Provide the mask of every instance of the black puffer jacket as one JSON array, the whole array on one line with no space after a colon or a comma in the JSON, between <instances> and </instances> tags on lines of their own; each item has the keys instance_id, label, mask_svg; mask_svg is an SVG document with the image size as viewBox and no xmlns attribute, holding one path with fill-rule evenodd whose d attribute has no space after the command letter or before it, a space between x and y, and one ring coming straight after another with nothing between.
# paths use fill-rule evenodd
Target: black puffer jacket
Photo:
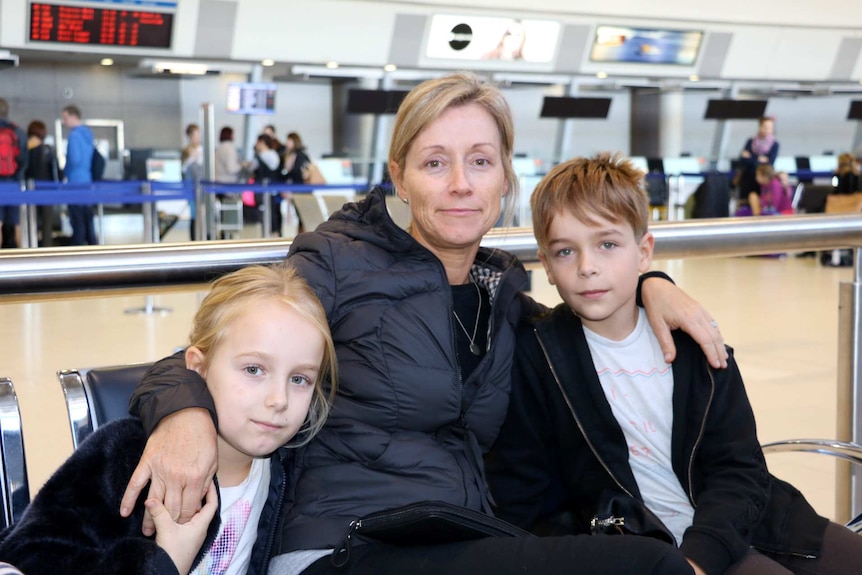
<instances>
[{"instance_id":1,"label":"black puffer jacket","mask_svg":"<svg viewBox=\"0 0 862 575\"><path fill-rule=\"evenodd\" d=\"M455 330L450 287L441 262L389 218L382 190L375 190L361 203L347 205L313 232L299 235L292 245L288 258L319 296L327 313L336 348L341 379L338 397L325 429L299 454L300 477L288 507L281 552L332 547L341 542L350 521L365 514L421 500L441 500L475 509L490 509L481 456L495 439L507 410L516 325L523 314L535 313L537 304L519 292L526 282L526 272L516 258L503 251L480 249L473 267L473 277L489 290L492 305L488 352L467 380L462 380L455 352ZM202 384L175 386L176 381L194 382L196 374L185 370L176 358L159 362L136 392L133 403L150 429L162 416L191 405L211 406Z\"/></svg>"}]
</instances>

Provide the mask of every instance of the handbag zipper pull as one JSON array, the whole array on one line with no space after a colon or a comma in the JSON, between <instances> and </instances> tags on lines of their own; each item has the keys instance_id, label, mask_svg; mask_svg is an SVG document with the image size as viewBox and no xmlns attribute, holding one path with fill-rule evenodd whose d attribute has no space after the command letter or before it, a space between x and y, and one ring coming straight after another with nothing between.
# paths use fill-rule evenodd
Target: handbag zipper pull
<instances>
[{"instance_id":1,"label":"handbag zipper pull","mask_svg":"<svg viewBox=\"0 0 862 575\"><path fill-rule=\"evenodd\" d=\"M592 531L595 532L600 529L604 529L610 527L621 527L625 525L625 521L624 517L616 517L612 516L607 518L601 519L597 516L592 518L590 523Z\"/></svg>"},{"instance_id":2,"label":"handbag zipper pull","mask_svg":"<svg viewBox=\"0 0 862 575\"><path fill-rule=\"evenodd\" d=\"M361 524L361 520L353 520L349 525L346 535L340 544L333 549L331 560L332 565L337 568L341 568L349 562L353 536L356 530Z\"/></svg>"}]
</instances>

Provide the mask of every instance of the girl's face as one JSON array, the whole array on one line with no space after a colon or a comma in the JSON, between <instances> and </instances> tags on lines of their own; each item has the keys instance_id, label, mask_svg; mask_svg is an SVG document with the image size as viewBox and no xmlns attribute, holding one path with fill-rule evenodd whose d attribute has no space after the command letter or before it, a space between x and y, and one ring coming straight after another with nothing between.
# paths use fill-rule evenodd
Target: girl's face
<instances>
[{"instance_id":1,"label":"girl's face","mask_svg":"<svg viewBox=\"0 0 862 575\"><path fill-rule=\"evenodd\" d=\"M440 258L443 252L459 250L475 250L485 233L491 229L500 216L502 196L508 191L503 162L511 160L503 157L500 130L490 113L478 104L467 104L449 108L421 132L409 148L402 169L396 162L390 163L390 172L399 195L408 199L412 215L411 233L419 242Z\"/></svg>"},{"instance_id":2,"label":"girl's face","mask_svg":"<svg viewBox=\"0 0 862 575\"><path fill-rule=\"evenodd\" d=\"M198 348L190 347L186 354L187 366L204 376L214 401L219 423L219 468L248 465L253 457L267 456L294 437L306 419L324 356L325 340L319 329L276 297L252 303L229 324L219 345L205 358Z\"/></svg>"}]
</instances>

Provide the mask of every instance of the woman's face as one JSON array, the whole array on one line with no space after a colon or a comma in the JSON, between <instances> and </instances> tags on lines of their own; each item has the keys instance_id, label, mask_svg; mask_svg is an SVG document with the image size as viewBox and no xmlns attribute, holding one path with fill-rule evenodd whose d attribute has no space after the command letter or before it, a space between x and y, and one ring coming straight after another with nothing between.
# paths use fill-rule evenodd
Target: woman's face
<instances>
[{"instance_id":1,"label":"woman's face","mask_svg":"<svg viewBox=\"0 0 862 575\"><path fill-rule=\"evenodd\" d=\"M288 153L293 152L296 148L294 140L292 138L288 137L285 142L285 146L286 150Z\"/></svg>"},{"instance_id":2,"label":"woman's face","mask_svg":"<svg viewBox=\"0 0 862 575\"><path fill-rule=\"evenodd\" d=\"M403 168L394 163L389 166L398 195L409 200L412 216L411 233L419 242L438 256L445 252L476 249L485 233L492 228L500 215L502 198L508 188L503 163L510 160L502 156L501 133L491 114L478 104L467 104L449 108L421 132L411 145L405 159Z\"/></svg>"},{"instance_id":3,"label":"woman's face","mask_svg":"<svg viewBox=\"0 0 862 575\"><path fill-rule=\"evenodd\" d=\"M774 122L771 120L764 120L759 126L759 137L765 137L774 133Z\"/></svg>"}]
</instances>

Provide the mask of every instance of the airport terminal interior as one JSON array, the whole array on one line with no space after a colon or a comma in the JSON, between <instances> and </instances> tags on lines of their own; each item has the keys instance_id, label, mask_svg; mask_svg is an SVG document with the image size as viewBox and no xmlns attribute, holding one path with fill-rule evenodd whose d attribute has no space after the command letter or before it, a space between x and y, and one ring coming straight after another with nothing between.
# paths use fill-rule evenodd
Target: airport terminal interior
<instances>
[{"instance_id":1,"label":"airport terminal interior","mask_svg":"<svg viewBox=\"0 0 862 575\"><path fill-rule=\"evenodd\" d=\"M619 150L661 183L652 199L655 227L690 219L693 196L709 173L732 175L745 140L755 135L761 115L774 118L779 151L775 169L788 173L796 212L823 212L840 154L862 152L862 11L846 9L847 0L696 3L670 0L646 3L611 0L588 7L566 0L539 0L526 9L515 0L426 2L321 0L300 3L247 0L51 0L1 0L0 9L0 97L10 104L10 119L25 128L32 119L42 120L62 162L67 133L59 114L69 103L80 107L107 162L105 180L128 183L129 193L138 194L143 180L181 187L186 125L201 125L205 146L216 147L220 130L231 127L241 161L251 160L256 136L271 124L279 141L297 131L329 185L345 187L312 196L312 208L298 200L277 205L284 219L272 236L295 237L301 217L306 230L385 176L386 152L399 99L418 82L460 69L470 69L499 83L515 115L515 165L524 195L515 215L518 226L530 226L529 192L551 167L567 158ZM734 350L757 420L760 443L796 438L835 438L839 424L839 311L839 285L857 280L850 262L790 247L778 254L656 259L652 268L666 272L716 318L726 342ZM178 288L159 286L105 291L96 286L55 295L17 293L3 277L16 262L6 249L0 255L0 376L12 379L20 406L31 494L72 451L70 424L57 370L154 361L185 345L190 320L205 292L204 283ZM153 241L171 247L194 237L190 198L156 203L105 203L96 219L99 243L115 246ZM770 470L799 487L821 515L844 520L849 512L836 503L838 473L833 458L809 453L769 454ZM241 200L208 195L207 220L196 235L265 241L263 224L243 220ZM546 305L561 302L537 261L526 263L532 273L531 296ZM499 39L517 29L527 40L515 55L495 52ZM36 248L25 229L16 252L37 258L41 250L76 250L69 247ZM67 243L70 222L57 208L56 245ZM733 215L735 200L730 187L720 199L725 211L705 217ZM105 27L118 19L128 25L129 38ZM393 218L404 217L404 206L392 205Z\"/></svg>"}]
</instances>

